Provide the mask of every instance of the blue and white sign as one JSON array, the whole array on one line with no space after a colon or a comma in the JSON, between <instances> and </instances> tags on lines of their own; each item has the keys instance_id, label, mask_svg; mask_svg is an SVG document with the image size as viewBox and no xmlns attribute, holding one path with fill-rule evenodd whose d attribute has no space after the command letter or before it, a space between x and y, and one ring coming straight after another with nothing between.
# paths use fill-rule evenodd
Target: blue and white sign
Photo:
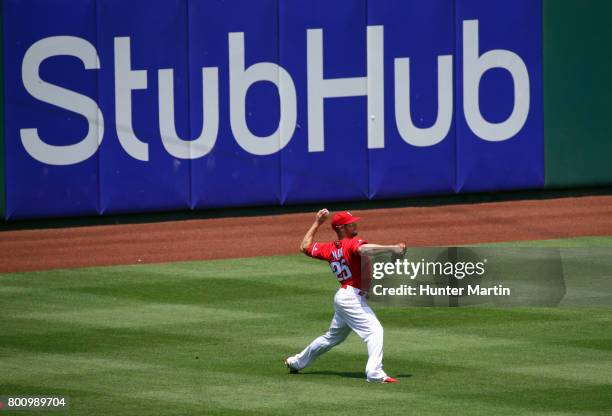
<instances>
[{"instance_id":1,"label":"blue and white sign","mask_svg":"<svg viewBox=\"0 0 612 416\"><path fill-rule=\"evenodd\" d=\"M484 0L339 0L332 2L321 0L95 0L6 0L4 4L5 122L7 218L92 214L401 197L419 195L543 187L544 175L542 112L541 1L523 0L488 2Z\"/></svg>"}]
</instances>

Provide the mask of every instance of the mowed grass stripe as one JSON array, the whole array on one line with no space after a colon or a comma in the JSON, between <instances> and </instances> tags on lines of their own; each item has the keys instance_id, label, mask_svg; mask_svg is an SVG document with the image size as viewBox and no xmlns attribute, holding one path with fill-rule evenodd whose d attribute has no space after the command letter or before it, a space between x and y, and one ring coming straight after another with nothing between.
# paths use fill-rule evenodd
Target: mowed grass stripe
<instances>
[{"instance_id":1,"label":"mowed grass stripe","mask_svg":"<svg viewBox=\"0 0 612 416\"><path fill-rule=\"evenodd\" d=\"M354 334L300 375L288 375L281 362L286 355L294 353L327 328L333 312L332 298L337 286L326 265L298 255L260 258L94 268L0 275L0 394L68 394L73 400L70 415L144 414L286 415L291 414L352 415L369 413L435 415L445 414L494 415L609 415L612 411L612 335L609 329L612 313L608 307L572 308L374 308L385 328L385 366L389 373L400 377L400 385L370 385L362 377L367 356L365 346ZM579 264L574 264L570 273L589 273ZM600 247L612 240L597 238L594 242ZM578 244L587 248L588 239L580 239ZM557 244L570 246L571 242L561 241Z\"/></svg>"}]
</instances>

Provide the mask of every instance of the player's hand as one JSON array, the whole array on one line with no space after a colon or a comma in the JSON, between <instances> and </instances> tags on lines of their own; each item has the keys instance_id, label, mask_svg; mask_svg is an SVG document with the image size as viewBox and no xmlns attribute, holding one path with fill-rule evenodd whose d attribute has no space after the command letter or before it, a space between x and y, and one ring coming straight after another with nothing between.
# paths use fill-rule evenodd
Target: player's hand
<instances>
[{"instance_id":1,"label":"player's hand","mask_svg":"<svg viewBox=\"0 0 612 416\"><path fill-rule=\"evenodd\" d=\"M404 257L406 249L406 244L404 243L398 243L391 247L394 247L392 251L391 257L391 261L394 262L397 260L400 260Z\"/></svg>"},{"instance_id":2,"label":"player's hand","mask_svg":"<svg viewBox=\"0 0 612 416\"><path fill-rule=\"evenodd\" d=\"M330 214L328 209L322 209L318 211L316 215L316 220L318 224L323 224L326 220L329 215Z\"/></svg>"}]
</instances>

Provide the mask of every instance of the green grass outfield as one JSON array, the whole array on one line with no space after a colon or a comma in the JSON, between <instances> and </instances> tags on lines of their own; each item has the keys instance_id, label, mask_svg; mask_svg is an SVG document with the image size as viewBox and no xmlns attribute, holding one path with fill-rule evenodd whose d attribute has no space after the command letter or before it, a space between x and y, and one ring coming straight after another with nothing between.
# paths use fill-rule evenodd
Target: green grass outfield
<instances>
[{"instance_id":1,"label":"green grass outfield","mask_svg":"<svg viewBox=\"0 0 612 416\"><path fill-rule=\"evenodd\" d=\"M365 346L354 334L299 375L288 375L282 361L326 330L333 312L332 297L337 286L326 264L298 255L244 259L90 268L0 275L0 395L69 395L72 400L69 415L209 415L213 414L336 415L612 415L612 306L561 308L374 308L385 329L385 370L402 381L397 385L368 385L362 376L367 356ZM612 236L527 243L541 246L612 247Z\"/></svg>"}]
</instances>

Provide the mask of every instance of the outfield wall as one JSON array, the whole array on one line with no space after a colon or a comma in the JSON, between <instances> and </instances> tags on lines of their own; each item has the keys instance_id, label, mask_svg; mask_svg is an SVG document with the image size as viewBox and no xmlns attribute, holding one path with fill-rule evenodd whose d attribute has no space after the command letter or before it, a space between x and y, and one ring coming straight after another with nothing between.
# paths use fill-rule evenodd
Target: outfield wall
<instances>
[{"instance_id":1,"label":"outfield wall","mask_svg":"<svg viewBox=\"0 0 612 416\"><path fill-rule=\"evenodd\" d=\"M4 214L7 219L264 205L405 197L421 195L542 188L546 185L569 186L612 183L612 171L599 145L584 145L583 140L603 141L605 131L601 122L588 137L567 133L567 123L588 129L591 125L567 116L559 103L550 103L564 90L573 100L586 94L581 87L567 88L567 77L556 68L563 55L557 38L564 36L565 21L582 2L555 1L513 0L491 2L486 0L335 0L81 0L3 0L4 132L6 201ZM571 168L581 172L567 174L564 165L579 139L582 159L591 159L589 174L583 168L584 160L570 162ZM595 81L589 80L592 94L598 94ZM575 35L597 37L586 30Z\"/></svg>"}]
</instances>

